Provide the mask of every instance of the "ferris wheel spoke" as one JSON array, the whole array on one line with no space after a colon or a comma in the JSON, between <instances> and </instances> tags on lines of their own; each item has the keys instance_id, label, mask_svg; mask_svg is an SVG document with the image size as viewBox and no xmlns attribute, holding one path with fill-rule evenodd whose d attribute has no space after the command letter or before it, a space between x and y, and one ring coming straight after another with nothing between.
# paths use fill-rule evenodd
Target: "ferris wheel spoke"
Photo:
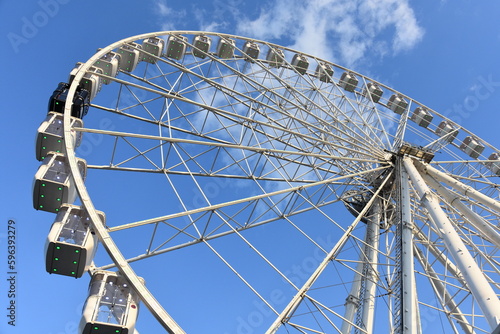
<instances>
[{"instance_id":1,"label":"ferris wheel spoke","mask_svg":"<svg viewBox=\"0 0 500 334\"><path fill-rule=\"evenodd\" d=\"M354 113L354 117L355 116L361 119L361 123L358 127L361 133L366 137L370 138L375 145L375 147L382 148L387 147L384 143L382 138L384 134L383 126L373 122L378 118L374 118L370 121L371 116L368 112L368 115L365 115L364 111L358 109L352 100L346 98L347 103L349 104L350 108ZM356 120L354 118L353 122ZM352 117L349 118L352 119Z\"/></svg>"},{"instance_id":2,"label":"ferris wheel spoke","mask_svg":"<svg viewBox=\"0 0 500 334\"><path fill-rule=\"evenodd\" d=\"M392 147L392 150L397 150L402 144L406 135L407 127L409 118L408 115L411 107L412 101L413 100L409 100L408 104L405 108L400 117L398 121L397 119L395 122L397 124L397 128L395 136Z\"/></svg>"},{"instance_id":3,"label":"ferris wheel spoke","mask_svg":"<svg viewBox=\"0 0 500 334\"><path fill-rule=\"evenodd\" d=\"M260 176L259 177L253 176L236 175L226 174L203 173L184 171L177 171L168 169L153 169L147 168L125 167L114 166L104 165L87 165L88 169L100 170L117 171L125 172L142 173L158 174L181 175L185 176L190 175L202 177L209 177L213 178L215 177L224 179L245 180L252 180L268 182L288 182L280 178ZM304 183L306 184L316 182L313 180L288 180L298 183ZM352 183L339 183L338 184L349 185Z\"/></svg>"},{"instance_id":4,"label":"ferris wheel spoke","mask_svg":"<svg viewBox=\"0 0 500 334\"><path fill-rule=\"evenodd\" d=\"M198 175L220 175L225 171L237 166L242 171L241 178L265 178L266 174L256 175L251 171L256 169L259 164L268 164L273 167L267 171L268 175L281 170L295 171L293 176L283 176L273 179L294 180L301 182L307 182L307 175L312 171L336 174L332 169L323 169L322 164L326 167L330 165L327 161L335 160L339 162L348 164L359 163L374 163L378 161L363 158L339 157L313 153L284 150L219 143L156 136L144 135L89 129L82 129L82 131L107 135L122 139L128 145L133 148L134 155L127 157L122 157L120 162L115 162L116 150L116 139L109 164L110 169L123 167L122 170L127 170L126 164L133 161L139 157L143 157L155 168L151 172L167 171L172 173L181 172L191 172ZM152 161L153 157L150 153L168 144L168 152L172 147L176 152L175 157L170 154L164 156L162 151L162 161L156 162ZM141 150L126 138L135 138L153 141L154 145ZM223 160L226 155L234 164L229 164L214 170L216 161ZM205 164L201 165L197 160L215 156L209 170ZM193 157L182 144L192 147L196 145L202 147ZM241 159L236 160L229 150L236 150L242 152L248 151L250 155L243 154ZM251 159L259 156L258 163L252 169L248 164ZM137 163L135 167L127 167L131 170L148 171L143 168L137 168L141 165ZM307 167L301 174L297 174L302 167ZM175 170L184 165L180 172ZM186 163L190 163L193 167L187 167ZM98 168L96 165L89 168ZM317 177L323 178L318 173ZM211 153L216 150L216 154ZM277 165L272 161L276 161Z\"/></svg>"},{"instance_id":5,"label":"ferris wheel spoke","mask_svg":"<svg viewBox=\"0 0 500 334\"><path fill-rule=\"evenodd\" d=\"M223 211L210 209L201 214L206 216L206 212L214 212L229 219L228 221L234 222L235 228L239 231L258 226L277 220L290 217L295 214L310 210L316 207L316 210L319 210L318 205L323 206L333 202L329 201L321 204L312 205L309 207L305 207L302 205L296 205L296 207L286 208L287 211L280 213L282 211L275 212L276 218L265 218L265 212L262 213L253 220L249 220L249 218L244 219L246 225L239 225L238 223L239 219L235 220L230 216L225 214ZM161 254L180 248L195 244L205 240L210 240L231 234L233 231L221 230L222 225L224 224L218 223L216 227L211 231L206 230L206 228L202 229L204 231L201 237L194 238L190 241L184 244L174 245L167 248L145 254L129 259L130 262L137 261L152 256ZM199 225L199 219L190 219L191 223L184 228L176 228L174 237L180 235L179 229L185 235L188 227L192 227L194 223ZM180 214L172 215L167 219L164 220L165 225L171 225L170 220L186 215L190 217L194 213L190 212ZM108 228L112 232L122 230L124 226L117 226ZM279 201L269 206L269 210L273 211L281 203ZM200 223L203 225L214 224L210 219L205 223ZM171 238L161 244L163 246L174 239ZM249 206L256 207L256 204L250 202L246 205ZM335 224L343 230L339 225L332 221ZM324 217L329 217L325 213ZM287 199L285 198L280 200L283 201ZM240 211L245 210L242 207Z\"/></svg>"},{"instance_id":6,"label":"ferris wheel spoke","mask_svg":"<svg viewBox=\"0 0 500 334\"><path fill-rule=\"evenodd\" d=\"M210 240L232 234L234 232L228 229L223 229L225 223L221 223L219 219L215 224L214 219L210 219L214 214L211 212L206 212L197 218L190 218L191 223L182 228L174 228L174 235L164 242L153 252L148 253L129 260L131 262L142 259L147 257L161 254L198 243L204 240ZM226 217L225 220L235 225L234 230L241 231L258 226L282 219L284 218L280 215L277 215L273 218L264 218L265 212L258 215L251 221L242 224L238 223L239 221L219 210L220 211L213 211L219 214L218 215ZM185 243L181 243L177 242L178 245L174 245L160 250L159 248L164 246L168 243L172 243L174 238L180 235L179 230L186 235L185 230L192 227L194 224L203 225L205 226L201 237L192 238ZM207 222L198 222L205 216L206 218L208 213L208 218ZM117 227L110 227L110 230L113 231L120 228L119 226ZM163 223L166 226L171 226L172 224L167 221ZM209 224L213 226L210 230L207 229ZM248 207L253 206L253 204L249 202ZM269 210L273 210L273 206L269 206ZM309 210L312 208L307 208L303 210ZM287 217L292 216L290 213ZM251 210L253 213L254 209Z\"/></svg>"},{"instance_id":7,"label":"ferris wheel spoke","mask_svg":"<svg viewBox=\"0 0 500 334\"><path fill-rule=\"evenodd\" d=\"M254 252L269 266L286 282L290 285L296 290L298 290L294 283L267 258L246 238L235 228L231 225L232 224L228 221L218 213L214 213L220 216L218 217L229 227L233 234L237 235L243 242L251 248L253 252ZM271 308L276 315L279 313L274 310L271 306ZM205 239L205 242L208 246L208 243ZM227 265L227 261L224 261ZM240 275L237 276L241 277Z\"/></svg>"},{"instance_id":8,"label":"ferris wheel spoke","mask_svg":"<svg viewBox=\"0 0 500 334\"><path fill-rule=\"evenodd\" d=\"M188 235L185 231L190 227L197 223L204 217L208 215L213 215L214 211L206 211L196 218L190 218L190 223L181 228L175 226L171 219L160 222L166 226L170 226L175 229L175 234L170 239L158 246L154 250L135 257L127 259L127 262L133 262L145 259L149 257L158 255L173 251L182 248L207 241L207 242L215 239L233 234L235 231L239 233L247 229L261 226L279 220L284 219L288 222L305 237L315 245L321 249L321 246L311 239L290 220L293 214L278 216L264 220L258 219L263 217L266 213L261 213L255 220L255 222L247 222L244 224L240 224L232 219L231 216L226 215L220 210L217 214L225 216L226 222L221 223L210 231L205 228L201 237L193 237L193 239L187 242L161 249L159 248L164 246L174 238L182 233ZM236 228L222 231L220 229L229 222L234 222ZM338 227L342 231L346 230L322 211L325 218ZM122 230L119 225L115 227L109 227L110 232L114 232ZM312 209L312 207L295 212L298 214ZM101 269L109 269L114 265L106 265ZM254 204L250 201L245 207L249 207ZM333 204L330 201L324 205ZM246 208L241 208L240 211L242 211ZM316 210L321 210L317 206ZM158 222L154 226L158 226Z\"/></svg>"},{"instance_id":9,"label":"ferris wheel spoke","mask_svg":"<svg viewBox=\"0 0 500 334\"><path fill-rule=\"evenodd\" d=\"M500 194L497 188L497 184L486 179L486 181L481 174L477 176L471 175L472 176L459 175L452 173L446 173L465 184L470 185L476 189L482 192L486 195L490 197L496 197Z\"/></svg>"},{"instance_id":10,"label":"ferris wheel spoke","mask_svg":"<svg viewBox=\"0 0 500 334\"><path fill-rule=\"evenodd\" d=\"M257 82L252 80L246 76L239 72L236 72L236 77L255 88L255 85L259 85L258 91L262 91L262 97L266 98L266 92L270 92L274 95L277 95L277 98L267 97L268 101L283 100L290 105L296 110L300 107L300 106L291 101L287 100L283 95L279 95L279 91L268 88L268 85L265 86ZM233 97L238 94L245 98L248 98L248 96L244 95L234 88L222 87L213 80L209 82L215 87L220 90L230 90L224 95L229 95ZM275 105L279 105L279 103L273 103L272 105L266 104L266 110L280 112L281 108L273 109ZM358 138L363 139L363 143L367 138L371 138L373 137L364 135L362 138L360 134L354 133ZM312 114L309 114L313 117L318 121L322 123L325 121ZM290 113L286 112L284 115L288 118L294 119ZM286 85L286 91L293 90L293 87ZM320 128L316 128L310 133L315 133L321 130ZM282 81L279 77L273 74L273 78ZM257 104L260 102L256 100L250 100L252 103ZM357 141L360 140L353 137L349 137L352 139ZM301 122L300 117L294 120L300 122ZM279 85L279 89L282 89L283 85ZM343 129L336 129L342 133ZM295 128L288 126L284 128ZM315 105L315 107L319 108L319 105ZM372 146L372 150L374 147L376 148L377 146ZM241 100L240 103L244 103Z\"/></svg>"},{"instance_id":11,"label":"ferris wheel spoke","mask_svg":"<svg viewBox=\"0 0 500 334\"><path fill-rule=\"evenodd\" d=\"M370 141L374 139L378 139L378 136L368 135L363 129L358 126L353 118L344 113L344 111L337 106L341 103L335 103L322 94L319 88L315 87L314 95L308 96L300 91L297 87L291 86L283 81L284 80L277 75L272 73L274 79L281 83L281 86L286 89L284 92L292 96L293 100L283 95L278 95L277 99L286 103L285 106L288 106L283 115L290 118L290 112L288 112L288 108L291 110L302 110L301 105L306 104L309 106L302 111L314 119L314 121L328 129L333 129L349 138L357 141L361 139L362 142ZM331 109L335 110L343 116L346 120L350 120L349 124L354 126L353 130L346 124L340 123L336 121L328 121L322 118L321 115L315 115L310 108L312 107L316 110ZM319 96L325 104L325 106L320 105L316 100ZM354 113L358 110L351 105L352 110ZM341 98L343 101L347 100L343 94ZM373 145L372 147L378 148L380 145ZM261 88L266 92L266 87L264 86ZM357 133L355 129L361 132L361 134ZM335 131L328 130L331 134ZM272 94L278 94L275 90ZM340 127L336 127L336 125L343 125ZM311 85L315 85L312 81ZM281 102L277 104L281 106ZM371 126L367 128L371 130ZM358 113L356 116L360 116Z\"/></svg>"},{"instance_id":12,"label":"ferris wheel spoke","mask_svg":"<svg viewBox=\"0 0 500 334\"><path fill-rule=\"evenodd\" d=\"M343 158L338 161L340 161L345 160L343 161L348 160L350 159L347 157L341 157ZM332 144L329 144L329 148L330 146ZM345 149L344 147L343 149Z\"/></svg>"},{"instance_id":13,"label":"ferris wheel spoke","mask_svg":"<svg viewBox=\"0 0 500 334\"><path fill-rule=\"evenodd\" d=\"M381 117L381 113L378 108L377 104L373 102L371 94L367 94L365 93L361 94L357 93L359 94L355 94L359 108L361 113L367 113L367 122L370 122L370 118L372 118L371 122L378 125L378 129L381 133L381 137L380 140L385 144L384 147L389 147L391 141L389 137L391 132L386 121ZM368 87L368 83L365 77L361 77L362 81L364 87Z\"/></svg>"},{"instance_id":14,"label":"ferris wheel spoke","mask_svg":"<svg viewBox=\"0 0 500 334\"><path fill-rule=\"evenodd\" d=\"M281 132L285 132L290 134L290 135L299 137L303 140L315 141L314 142L317 146L318 140L317 138L309 137L307 135L289 130L285 130L281 127L277 126L267 123L263 123L259 121L247 119L246 122L241 125L245 126L247 124L255 124L258 125L264 129L265 128L273 127ZM349 151L358 155L363 155L363 153L357 151L355 146L351 148L344 146L346 145L335 144L322 140L319 141L319 142L323 142L328 147L333 147L337 149L341 152L345 151ZM221 116L227 115L228 116L232 115L237 118L241 118L244 117L237 114L224 112L223 112ZM263 134L266 132L263 130L259 130L253 125L252 126L252 130ZM367 151L366 156L372 156L372 154ZM276 141L277 137L271 138L268 140L274 139ZM237 142L233 137L233 142ZM220 113L216 113L217 116ZM266 135L267 138L270 135Z\"/></svg>"},{"instance_id":15,"label":"ferris wheel spoke","mask_svg":"<svg viewBox=\"0 0 500 334\"><path fill-rule=\"evenodd\" d=\"M204 243L206 245L225 263L236 276L245 283L245 285L253 291L255 295L257 295L259 299L265 303L266 305L273 313L278 314L278 313L272 306L262 295L258 293L254 287L246 280L235 270L233 266L230 265L228 261L227 261L216 251L214 247L210 245L206 240Z\"/></svg>"},{"instance_id":16,"label":"ferris wheel spoke","mask_svg":"<svg viewBox=\"0 0 500 334\"><path fill-rule=\"evenodd\" d=\"M342 105L347 100L343 94L340 103L325 96L319 89L315 93L324 101L324 107L316 103L314 106L320 110L334 110L338 115L328 113L323 116L328 117L326 125L329 129L335 130L331 133L337 132L355 140L359 140L368 147L380 151L383 146L381 142L374 141L380 138L370 130L374 129L374 124L370 125L363 123L369 131L369 134L360 126L357 123L360 118L364 123L365 121L359 114L357 108L349 104L350 108L346 111L343 110Z\"/></svg>"},{"instance_id":17,"label":"ferris wheel spoke","mask_svg":"<svg viewBox=\"0 0 500 334\"><path fill-rule=\"evenodd\" d=\"M141 78L128 73L129 76L137 80L138 83L134 83L97 73L97 75L105 79L111 80L115 81L120 84L120 93L116 103L115 110L119 113L123 114L125 110L134 109L139 106L150 118L152 122L156 123L159 121L157 117L150 109L148 106L156 101L162 100L163 96L159 95L143 100L129 87L147 90L148 88L151 92L152 89L140 84L147 84L157 89L164 90L161 86L155 85ZM119 108L120 98L121 95L127 95L127 100L129 94L133 97L135 104L129 104L123 108ZM121 87L126 87L127 89L128 94L122 94L121 91ZM170 92L166 91L164 92L168 94ZM100 107L96 105L95 107Z\"/></svg>"},{"instance_id":18,"label":"ferris wheel spoke","mask_svg":"<svg viewBox=\"0 0 500 334\"><path fill-rule=\"evenodd\" d=\"M201 212L210 211L232 205L261 199L273 196L292 193L301 190L316 186L331 184L342 180L349 179L353 177L380 171L389 168L384 166L365 171L362 171L358 173L337 177L299 186L284 189L259 195L249 197L229 202L208 206L203 208L199 208L180 213L159 217L124 225L122 225L120 229L140 226L154 223L182 216Z\"/></svg>"}]
</instances>

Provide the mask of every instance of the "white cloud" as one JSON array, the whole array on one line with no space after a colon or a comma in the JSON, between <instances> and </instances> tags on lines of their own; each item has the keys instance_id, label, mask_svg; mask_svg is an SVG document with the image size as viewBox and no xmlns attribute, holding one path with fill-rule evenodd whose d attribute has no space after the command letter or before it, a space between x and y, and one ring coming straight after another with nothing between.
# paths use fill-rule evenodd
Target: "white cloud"
<instances>
[{"instance_id":1,"label":"white cloud","mask_svg":"<svg viewBox=\"0 0 500 334\"><path fill-rule=\"evenodd\" d=\"M155 6L155 10L156 14L160 17L161 21L160 22L161 30L166 31L178 30L177 25L185 19L186 14L185 10L178 11L168 6L167 0L156 0L154 4Z\"/></svg>"},{"instance_id":2,"label":"white cloud","mask_svg":"<svg viewBox=\"0 0 500 334\"><path fill-rule=\"evenodd\" d=\"M410 49L418 43L423 38L423 30L418 24L413 11L410 7L407 0L365 0L360 2L359 11L361 19L365 25L365 30L369 36L375 38L389 28L394 28L394 34L392 42L392 51L398 52Z\"/></svg>"},{"instance_id":3,"label":"white cloud","mask_svg":"<svg viewBox=\"0 0 500 334\"><path fill-rule=\"evenodd\" d=\"M238 0L223 3L217 1L205 7L190 8L189 14L198 24L197 29L208 31L228 32L289 46L300 51L343 64L348 67L374 56L378 57L410 50L423 38L424 31L418 22L408 0L272 0L264 3L257 16L251 17L244 12ZM187 27L186 12L182 12L183 20L178 19L179 13L168 7L166 0L157 0L158 14L163 17L164 25L161 27L165 30L179 30Z\"/></svg>"},{"instance_id":4,"label":"white cloud","mask_svg":"<svg viewBox=\"0 0 500 334\"><path fill-rule=\"evenodd\" d=\"M164 0L158 0L156 4L158 12L161 16L167 16L171 14L172 13L172 9L167 6L167 2Z\"/></svg>"},{"instance_id":5,"label":"white cloud","mask_svg":"<svg viewBox=\"0 0 500 334\"><path fill-rule=\"evenodd\" d=\"M247 18L239 19L237 27L238 33L266 40L278 39L291 40L290 46L299 50L325 58L333 60L338 59L344 64L351 65L366 56L369 51L381 55L409 50L417 44L423 37L423 29L419 25L407 0L314 0L310 1L294 0L275 0L262 9L259 17L251 19Z\"/></svg>"},{"instance_id":6,"label":"white cloud","mask_svg":"<svg viewBox=\"0 0 500 334\"><path fill-rule=\"evenodd\" d=\"M219 31L224 28L224 24L219 20L213 19L211 14L210 16L206 9L196 8L191 9L191 14L198 24L198 29L202 31L215 32Z\"/></svg>"}]
</instances>

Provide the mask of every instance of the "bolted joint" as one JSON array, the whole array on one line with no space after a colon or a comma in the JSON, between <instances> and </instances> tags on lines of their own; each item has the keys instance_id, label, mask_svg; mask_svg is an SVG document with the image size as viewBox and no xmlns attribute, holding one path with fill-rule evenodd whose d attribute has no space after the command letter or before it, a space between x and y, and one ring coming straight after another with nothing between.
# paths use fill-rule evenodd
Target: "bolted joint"
<instances>
[{"instance_id":1,"label":"bolted joint","mask_svg":"<svg viewBox=\"0 0 500 334\"><path fill-rule=\"evenodd\" d=\"M346 303L343 305L347 306L348 304L352 304L356 306L357 307L359 307L359 298L351 294L349 295L348 295L346 299Z\"/></svg>"}]
</instances>

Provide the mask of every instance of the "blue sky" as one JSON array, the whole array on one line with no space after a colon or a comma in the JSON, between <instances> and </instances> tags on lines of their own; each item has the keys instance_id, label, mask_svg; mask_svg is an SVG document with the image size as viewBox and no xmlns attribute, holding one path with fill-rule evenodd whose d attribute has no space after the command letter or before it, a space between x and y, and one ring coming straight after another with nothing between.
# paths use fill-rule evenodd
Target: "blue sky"
<instances>
[{"instance_id":1,"label":"blue sky","mask_svg":"<svg viewBox=\"0 0 500 334\"><path fill-rule=\"evenodd\" d=\"M45 116L48 98L59 82L64 81L76 62L85 61L99 48L133 35L162 30L201 30L229 33L263 40L305 51L367 75L419 101L459 123L494 146L499 147L500 57L500 4L496 1L409 1L405 0L309 1L288 0L252 1L131 1L96 1L56 0L24 1L0 0L0 22L2 42L1 108L3 117L1 139L4 149L1 177L2 191L0 196L1 210L0 250L2 283L0 287L1 333L19 333L66 334L75 333L88 283L87 277L77 280L45 274L43 248L53 215L32 209L32 181L39 164L34 157L34 141L37 128ZM207 294L202 300L193 301L174 290L172 298L184 302L183 309L206 309L206 314L172 311L180 324L190 329L189 333L237 333L242 327L240 320L259 309L258 303L228 316L217 332L204 328L204 321L217 313L211 303L237 303L235 296L196 288L193 280L193 294ZM18 310L15 327L9 326L3 314L8 303L6 296L6 233L8 219L16 221L17 235L17 300ZM181 258L159 264L151 260L142 265L147 268L168 266L165 275L175 277L172 282L200 274L192 268L197 267L207 274L214 268L207 254L186 249ZM159 328L143 308L138 328L141 333L160 333ZM109 187L121 187L118 181ZM121 189L109 189L110 194ZM282 232L273 231L278 238Z\"/></svg>"}]
</instances>

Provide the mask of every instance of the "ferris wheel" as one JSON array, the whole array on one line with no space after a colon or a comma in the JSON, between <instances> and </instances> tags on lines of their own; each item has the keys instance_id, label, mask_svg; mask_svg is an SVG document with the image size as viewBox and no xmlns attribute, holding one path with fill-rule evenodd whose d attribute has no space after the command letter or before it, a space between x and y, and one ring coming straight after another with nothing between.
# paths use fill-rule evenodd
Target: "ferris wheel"
<instances>
[{"instance_id":1,"label":"ferris wheel","mask_svg":"<svg viewBox=\"0 0 500 334\"><path fill-rule=\"evenodd\" d=\"M192 333L193 322L202 321L209 332L231 332L243 333L500 333L500 237L499 150L458 124L412 98L363 75L310 54L262 41L221 33L176 31L145 34L124 39L104 48L72 70L66 83L60 83L50 100L47 118L37 132L37 158L43 162L35 177L34 208L57 213L46 244L46 266L49 273L77 277L91 275L89 293L80 324L80 333L134 333L139 303L151 313L168 333ZM99 243L105 251L96 252Z\"/></svg>"}]
</instances>

